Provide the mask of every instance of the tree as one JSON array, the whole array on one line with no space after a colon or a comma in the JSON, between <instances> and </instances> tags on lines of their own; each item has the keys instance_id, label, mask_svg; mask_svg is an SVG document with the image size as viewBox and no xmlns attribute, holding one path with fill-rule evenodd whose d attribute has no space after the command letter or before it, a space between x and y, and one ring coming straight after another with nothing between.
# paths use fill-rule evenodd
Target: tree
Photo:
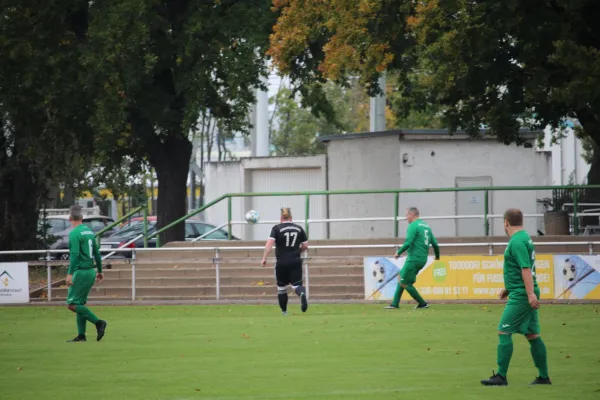
<instances>
[{"instance_id":1,"label":"tree","mask_svg":"<svg viewBox=\"0 0 600 400\"><path fill-rule=\"evenodd\" d=\"M275 148L274 154L278 156L301 156L325 153L325 146L317 140L319 135L367 132L370 124L369 103L370 99L365 89L359 85L358 79L350 78L344 87L330 81L322 85L324 94L333 111L332 118L315 115L310 109L302 107L293 90L286 87L281 88L275 96L270 99L271 104L277 105L270 121L271 142ZM429 108L425 110L410 112L405 118L397 119L393 111L399 94L390 88L385 89L389 105L386 105L386 125L388 129L443 128L443 123L439 108Z\"/></svg>"},{"instance_id":2,"label":"tree","mask_svg":"<svg viewBox=\"0 0 600 400\"><path fill-rule=\"evenodd\" d=\"M254 100L253 88L260 86L260 76L265 74L264 51L268 43L268 34L274 20L268 0L191 2L186 0L156 1L109 0L93 3L89 33L89 47L84 59L84 65L93 72L91 85L99 98L92 124L101 133L104 143L115 144L115 134L121 131L126 155L147 159L156 172L158 179L158 228L185 215L186 186L192 146L188 135L199 119L202 110L206 110L223 125L225 131L247 131L246 115L249 106ZM180 224L161 236L161 242L184 239L184 225Z\"/></svg>"},{"instance_id":3,"label":"tree","mask_svg":"<svg viewBox=\"0 0 600 400\"><path fill-rule=\"evenodd\" d=\"M319 118L313 115L310 110L301 108L299 104L294 97L292 91L286 88L282 88L278 92L270 101L272 102L277 101L278 106L275 112L271 137L271 143L275 149L274 154L277 156L303 156L321 154L325 152L325 148L317 139L323 128L322 118Z\"/></svg>"},{"instance_id":4,"label":"tree","mask_svg":"<svg viewBox=\"0 0 600 400\"><path fill-rule=\"evenodd\" d=\"M81 65L78 60L86 34L88 2L76 0L62 0L42 3L30 0L14 1L5 0L0 9L0 52L2 59L0 66L0 249L30 249L35 247L39 208L46 200L52 186L64 181L65 177L73 174L74 168L86 164L93 150L93 135L87 124L91 99L88 93L81 90Z\"/></svg>"},{"instance_id":5,"label":"tree","mask_svg":"<svg viewBox=\"0 0 600 400\"><path fill-rule=\"evenodd\" d=\"M511 0L500 2L462 1L369 1L353 2L334 0L315 3L303 1L281 0L274 3L281 13L272 36L270 53L281 70L292 75L292 80L309 90L314 79L340 79L350 74L359 74L369 87L375 87L378 74L385 70L399 72L398 89L400 95L396 102L399 117L405 117L412 111L421 111L441 106L445 124L453 131L461 127L477 138L484 126L503 143L523 143L519 128L542 129L547 126L559 128L566 117L577 119L583 131L596 145L600 145L600 26L595 19L600 13L600 3L593 0ZM594 152L587 183L600 185L600 152Z\"/></svg>"}]
</instances>

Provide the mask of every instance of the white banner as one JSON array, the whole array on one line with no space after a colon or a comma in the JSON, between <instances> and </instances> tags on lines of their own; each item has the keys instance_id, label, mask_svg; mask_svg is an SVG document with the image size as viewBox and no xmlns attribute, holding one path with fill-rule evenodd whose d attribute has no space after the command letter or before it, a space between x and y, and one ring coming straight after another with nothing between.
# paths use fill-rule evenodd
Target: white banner
<instances>
[{"instance_id":1,"label":"white banner","mask_svg":"<svg viewBox=\"0 0 600 400\"><path fill-rule=\"evenodd\" d=\"M0 263L0 304L7 304L11 303L15 304L24 303L29 303L29 286L28 263L24 262L16 262L14 263Z\"/></svg>"}]
</instances>

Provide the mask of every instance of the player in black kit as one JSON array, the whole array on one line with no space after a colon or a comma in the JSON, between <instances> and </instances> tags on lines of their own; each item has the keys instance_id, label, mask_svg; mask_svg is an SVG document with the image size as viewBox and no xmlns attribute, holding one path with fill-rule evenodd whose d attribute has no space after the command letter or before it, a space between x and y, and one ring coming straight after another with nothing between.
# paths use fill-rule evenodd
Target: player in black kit
<instances>
[{"instance_id":1,"label":"player in black kit","mask_svg":"<svg viewBox=\"0 0 600 400\"><path fill-rule=\"evenodd\" d=\"M274 244L276 247L276 260L275 273L277 284L279 304L283 315L287 315L287 305L288 301L287 286L291 285L295 292L300 297L302 313L306 311L308 307L305 288L302 286L303 274L301 253L305 251L308 247L308 241L306 233L302 227L292 222L292 217L290 208L282 208L281 213L280 224L276 225L272 228L270 236L267 241L261 264L264 268L267 263L267 259Z\"/></svg>"}]
</instances>

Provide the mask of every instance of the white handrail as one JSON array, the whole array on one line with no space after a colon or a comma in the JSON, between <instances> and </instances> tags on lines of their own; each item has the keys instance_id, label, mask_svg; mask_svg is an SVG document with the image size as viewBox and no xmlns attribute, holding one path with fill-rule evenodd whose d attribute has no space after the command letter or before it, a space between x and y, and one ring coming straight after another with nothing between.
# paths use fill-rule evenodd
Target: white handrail
<instances>
[{"instance_id":1,"label":"white handrail","mask_svg":"<svg viewBox=\"0 0 600 400\"><path fill-rule=\"evenodd\" d=\"M158 251L159 252L190 251L216 251L217 249L221 251L238 251L263 250L265 246L215 246L207 247L204 246L200 247L172 247L150 248L135 248L136 252ZM347 249L390 248L399 247L398 243L390 244L367 244L363 245L351 244L323 245L316 245L310 246L310 249ZM508 242L477 242L473 243L439 243L440 247L491 247L506 246ZM567 241L565 242L534 242L534 246L571 246L594 245L600 245L600 241ZM37 254L47 254L45 253L55 254L68 253L69 249L63 249L59 250L22 250L0 251L0 255ZM130 248L119 248L115 249L100 249L101 252L130 252L134 250Z\"/></svg>"}]
</instances>

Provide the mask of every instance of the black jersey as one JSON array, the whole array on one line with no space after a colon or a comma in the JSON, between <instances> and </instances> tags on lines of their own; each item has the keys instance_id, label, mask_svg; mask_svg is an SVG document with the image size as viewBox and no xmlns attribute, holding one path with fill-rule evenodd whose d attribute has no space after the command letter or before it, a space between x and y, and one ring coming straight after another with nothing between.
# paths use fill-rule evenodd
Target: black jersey
<instances>
[{"instance_id":1,"label":"black jersey","mask_svg":"<svg viewBox=\"0 0 600 400\"><path fill-rule=\"evenodd\" d=\"M275 240L276 252L276 257L278 261L290 261L299 259L301 255L300 246L307 241L307 236L303 228L300 226L291 222L284 222L273 227L269 238Z\"/></svg>"}]
</instances>

